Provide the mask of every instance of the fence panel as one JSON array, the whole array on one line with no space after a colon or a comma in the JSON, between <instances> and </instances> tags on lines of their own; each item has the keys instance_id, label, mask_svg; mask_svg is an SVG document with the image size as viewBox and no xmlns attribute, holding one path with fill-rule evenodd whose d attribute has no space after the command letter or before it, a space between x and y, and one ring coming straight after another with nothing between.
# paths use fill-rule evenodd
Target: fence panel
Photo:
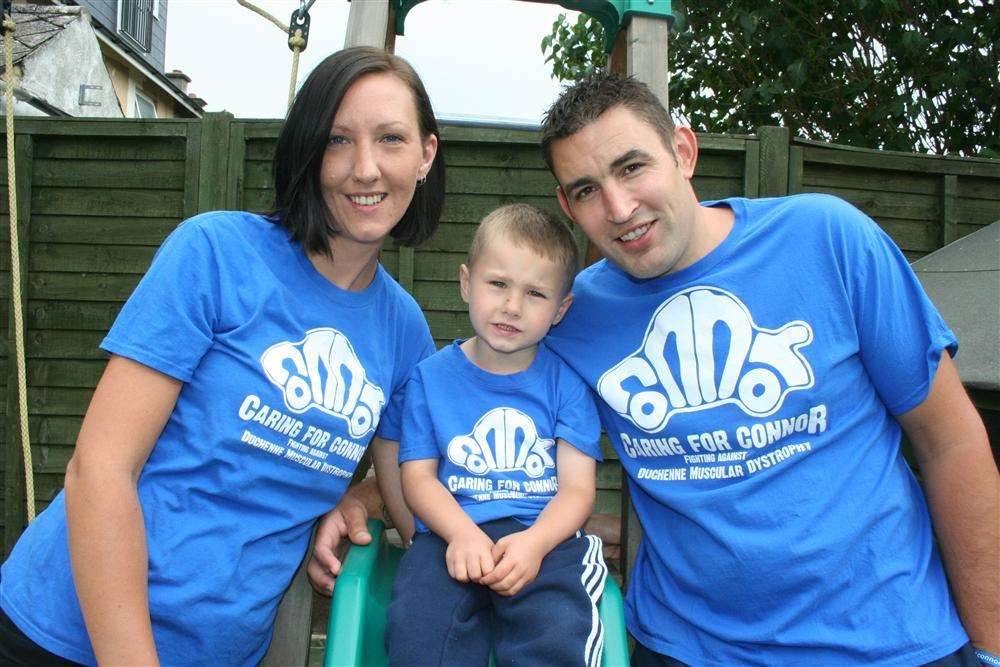
<instances>
[{"instance_id":1,"label":"fence panel","mask_svg":"<svg viewBox=\"0 0 1000 667\"><path fill-rule=\"evenodd\" d=\"M17 162L28 367L28 398L38 511L45 508L60 487L85 409L106 359L97 346L164 239L181 220L200 211L224 208L263 211L272 205L271 159L280 127L279 121L239 121L224 113L207 115L200 121L159 120L18 119ZM1000 218L1000 162L876 152L794 139L783 128L762 128L753 136L701 135L693 187L702 199L768 196L807 191L826 192L844 197L876 219L912 260ZM380 257L387 270L418 299L439 346L472 333L459 293L458 272L478 221L495 206L516 201L529 202L561 215L554 193L556 184L542 161L535 132L493 128L444 126L442 135L447 171L445 210L437 234L419 249L399 248L388 240ZM15 367L6 360L11 338L7 201L0 202L4 309L0 314L8 334L1 342L0 435L4 489L0 504L6 550L24 527L24 487L14 391L9 393ZM599 466L597 512L619 513L621 472L609 443L603 442L607 460ZM0 175L6 190L6 169ZM577 232L581 249L586 240Z\"/></svg>"}]
</instances>

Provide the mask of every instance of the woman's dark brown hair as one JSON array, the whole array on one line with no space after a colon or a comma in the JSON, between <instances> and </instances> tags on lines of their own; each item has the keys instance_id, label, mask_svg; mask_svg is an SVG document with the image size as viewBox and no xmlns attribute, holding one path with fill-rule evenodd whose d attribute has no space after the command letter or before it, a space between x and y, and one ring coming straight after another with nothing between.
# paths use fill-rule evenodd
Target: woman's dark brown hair
<instances>
[{"instance_id":1,"label":"woman's dark brown hair","mask_svg":"<svg viewBox=\"0 0 1000 667\"><path fill-rule=\"evenodd\" d=\"M320 171L334 117L348 89L360 78L369 74L388 72L399 78L412 91L422 139L432 135L439 137L437 153L423 185L417 188L409 206L390 234L400 246L413 246L422 243L434 233L442 211L444 195L444 166L443 149L430 100L418 75L406 60L381 50L368 47L356 47L334 53L317 65L298 91L279 135L273 161L275 201L267 216L291 232L292 240L300 243L308 251L330 255L329 235L337 233L339 227L324 201L320 184Z\"/></svg>"}]
</instances>

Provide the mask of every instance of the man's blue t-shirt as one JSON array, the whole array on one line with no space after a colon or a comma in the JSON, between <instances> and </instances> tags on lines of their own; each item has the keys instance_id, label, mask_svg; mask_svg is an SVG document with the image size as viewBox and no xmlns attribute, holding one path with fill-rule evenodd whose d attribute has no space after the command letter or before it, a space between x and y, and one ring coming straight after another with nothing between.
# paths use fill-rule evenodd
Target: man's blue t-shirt
<instances>
[{"instance_id":1,"label":"man's blue t-shirt","mask_svg":"<svg viewBox=\"0 0 1000 667\"><path fill-rule=\"evenodd\" d=\"M900 428L894 416L918 406L926 396L943 350L956 348L956 340L926 297L899 250L874 222L842 200L816 194L777 199L721 201L735 213L734 229L716 249L688 268L656 279L636 279L604 260L590 267L576 278L574 306L546 340L597 391L600 416L627 472L632 499L645 531L628 590L627 619L630 632L647 647L691 664L920 664L950 653L967 641L951 600L923 494L900 451Z\"/></svg>"},{"instance_id":2,"label":"man's blue t-shirt","mask_svg":"<svg viewBox=\"0 0 1000 667\"><path fill-rule=\"evenodd\" d=\"M599 421L590 390L573 371L541 343L530 367L511 375L499 375L483 370L468 360L457 341L418 364L407 386L399 460L439 459L438 478L476 524L510 517L530 526L557 492L556 443L560 438L593 459L600 460ZM417 519L417 531L427 532L427 527Z\"/></svg>"},{"instance_id":3,"label":"man's blue t-shirt","mask_svg":"<svg viewBox=\"0 0 1000 667\"><path fill-rule=\"evenodd\" d=\"M399 440L403 387L414 365L434 350L426 322L414 300L379 267L370 286L359 292L342 291L320 275L283 228L253 214L219 211L185 221L165 242L101 346L108 352L134 360L183 382L177 402L143 469L137 484L148 544L149 606L158 654L163 665L257 664L267 648L278 601L304 554L314 520L337 504L372 436ZM39 645L72 661L95 663L72 580L66 534L65 498L61 492L23 535L2 570L0 604L17 626Z\"/></svg>"}]
</instances>

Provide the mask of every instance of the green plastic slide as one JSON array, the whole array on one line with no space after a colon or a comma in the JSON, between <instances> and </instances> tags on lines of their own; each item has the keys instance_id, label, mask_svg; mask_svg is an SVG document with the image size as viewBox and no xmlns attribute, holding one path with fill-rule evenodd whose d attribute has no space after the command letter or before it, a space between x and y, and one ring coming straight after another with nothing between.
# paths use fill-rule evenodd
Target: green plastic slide
<instances>
[{"instance_id":1,"label":"green plastic slide","mask_svg":"<svg viewBox=\"0 0 1000 667\"><path fill-rule=\"evenodd\" d=\"M332 600L324 662L325 667L381 667L387 664L384 642L387 609L390 599L393 578L403 551L389 544L385 536L384 523L369 519L368 528L374 540L368 545L351 547L336 585ZM608 576L599 608L600 617L604 625L605 643L602 659L602 667L623 667L628 665L628 648L623 611L623 602L620 588L612 578Z\"/></svg>"}]
</instances>

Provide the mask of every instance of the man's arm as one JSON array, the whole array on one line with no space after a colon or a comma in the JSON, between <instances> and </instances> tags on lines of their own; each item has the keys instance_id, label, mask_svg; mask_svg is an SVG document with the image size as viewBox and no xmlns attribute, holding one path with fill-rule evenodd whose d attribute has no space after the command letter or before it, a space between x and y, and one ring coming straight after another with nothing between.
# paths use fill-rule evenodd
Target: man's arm
<instances>
[{"instance_id":1,"label":"man's arm","mask_svg":"<svg viewBox=\"0 0 1000 667\"><path fill-rule=\"evenodd\" d=\"M982 421L965 392L950 356L944 352L927 398L918 406L900 416L899 421L913 445L923 478L925 492L952 591L962 622L974 645L995 654L1000 653L1000 480Z\"/></svg>"}]
</instances>

